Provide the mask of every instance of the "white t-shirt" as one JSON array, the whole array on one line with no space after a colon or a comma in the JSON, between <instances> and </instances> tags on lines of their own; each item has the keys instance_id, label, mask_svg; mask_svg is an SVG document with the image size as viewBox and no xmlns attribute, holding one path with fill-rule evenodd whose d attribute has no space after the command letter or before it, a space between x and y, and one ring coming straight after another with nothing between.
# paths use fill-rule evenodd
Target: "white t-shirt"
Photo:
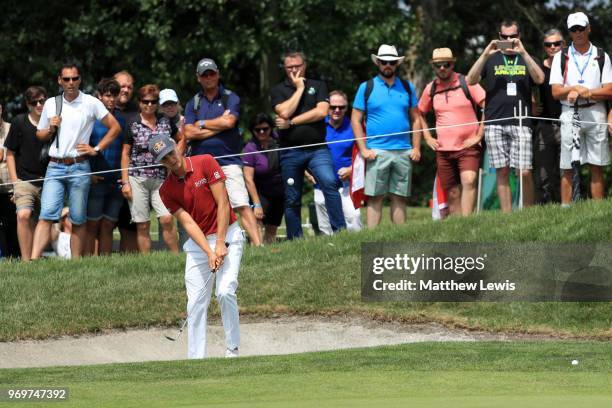
<instances>
[{"instance_id":1,"label":"white t-shirt","mask_svg":"<svg viewBox=\"0 0 612 408\"><path fill-rule=\"evenodd\" d=\"M79 154L76 149L76 145L81 143L88 144L96 120L102 120L109 112L100 100L90 95L79 92L79 96L70 102L63 98L61 116L62 117L59 134L59 150L54 142L50 148L49 155L56 158L77 157ZM45 102L41 116L38 124L37 129L41 130L49 128L51 118L56 115L56 107L55 98L51 97Z\"/></svg>"},{"instance_id":2,"label":"white t-shirt","mask_svg":"<svg viewBox=\"0 0 612 408\"><path fill-rule=\"evenodd\" d=\"M612 83L612 68L610 58L606 52L605 55L603 73L600 72L596 47L591 44L589 50L582 55L571 46L568 50L569 59L566 63L567 76L564 84L564 76L561 70L561 63L560 58L564 58L562 51L558 52L554 57L551 66L550 85L557 84L567 86L581 85L589 89L594 89L601 88L602 84ZM582 68L586 65L582 77L583 83L579 83L581 76L578 67ZM565 99L560 102L567 106L572 105ZM579 98L578 103L582 104L586 103L586 100ZM597 103L602 105L605 103L601 101Z\"/></svg>"}]
</instances>

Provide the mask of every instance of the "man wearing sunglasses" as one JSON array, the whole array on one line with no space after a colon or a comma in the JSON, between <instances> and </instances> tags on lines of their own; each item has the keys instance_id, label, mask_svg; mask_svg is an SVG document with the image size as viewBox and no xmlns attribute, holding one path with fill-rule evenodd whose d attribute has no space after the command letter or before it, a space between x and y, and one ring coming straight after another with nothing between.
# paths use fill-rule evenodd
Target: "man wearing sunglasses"
<instances>
[{"instance_id":1,"label":"man wearing sunglasses","mask_svg":"<svg viewBox=\"0 0 612 408\"><path fill-rule=\"evenodd\" d=\"M428 127L423 116L433 109L436 120L436 134L437 138L433 138L428 130L424 130L425 141L436 153L437 173L443 189L447 192L450 214L460 214L466 216L472 213L476 200L476 184L482 148L480 142L483 136L484 128L477 115L476 106L484 106L485 92L479 84L468 87L464 78L454 71L455 58L449 48L434 49L431 61L436 77L424 90L419 102L419 112L425 128ZM465 126L454 126L465 123Z\"/></svg>"},{"instance_id":2,"label":"man wearing sunglasses","mask_svg":"<svg viewBox=\"0 0 612 408\"><path fill-rule=\"evenodd\" d=\"M421 136L415 88L410 82L398 77L396 70L405 57L399 56L395 46L383 44L379 47L377 55L372 54L371 58L378 68L378 75L372 79L361 84L358 89L354 100L351 121L355 138L361 154L366 161L366 169L364 193L368 198L366 217L368 228L373 228L380 224L384 197L388 194L390 198L390 214L392 222L396 224L405 224L407 199L410 195L411 185L412 161L420 161L420 148ZM368 139L364 140L365 134L363 126L364 118Z\"/></svg>"},{"instance_id":3,"label":"man wearing sunglasses","mask_svg":"<svg viewBox=\"0 0 612 408\"><path fill-rule=\"evenodd\" d=\"M534 101L533 110L533 115L544 119L535 121L534 132L534 178L535 200L538 204L555 203L560 203L560 176L559 171L560 149L560 127L558 122L547 120L551 118L556 119L561 115L561 104L552 95L552 90L549 83L552 63L554 55L560 51L565 45L562 33L556 27L546 31L543 36L543 46L546 57L539 65L545 75L545 80L539 87L539 101Z\"/></svg>"},{"instance_id":4,"label":"man wearing sunglasses","mask_svg":"<svg viewBox=\"0 0 612 408\"><path fill-rule=\"evenodd\" d=\"M577 115L581 121L589 122L606 123L607 113L605 100L612 98L612 70L609 56L601 49L590 43L589 38L591 30L588 17L582 11L568 15L567 24L572 42L570 47L555 55L552 64L550 83L554 98L560 100L562 105L561 122L561 157L560 161L561 177L561 196L562 206L569 206L572 195L572 164L589 164L591 173L590 191L592 199L602 199L604 195L604 187L603 168L610 163L607 129L605 124L580 123L579 134L574 134L574 125L571 120Z\"/></svg>"},{"instance_id":5,"label":"man wearing sunglasses","mask_svg":"<svg viewBox=\"0 0 612 408\"><path fill-rule=\"evenodd\" d=\"M59 220L63 206L64 196L68 196L69 215L73 228L71 240L71 251L73 258L83 255L87 234L86 226L87 216L87 200L90 184L90 166L88 159L99 154L108 147L121 131L120 125L99 99L80 91L81 75L78 66L72 62L66 62L59 71L58 82L63 90L61 105L61 112L56 112L57 106L56 98L51 98L46 101L37 127L37 137L44 142L56 136L49 150L49 160L41 197L41 212L34 236L32 260L40 257L50 238L52 223ZM96 146L90 146L89 142L96 119L100 121L109 129Z\"/></svg>"},{"instance_id":6,"label":"man wearing sunglasses","mask_svg":"<svg viewBox=\"0 0 612 408\"><path fill-rule=\"evenodd\" d=\"M485 125L485 137L491 165L496 169L497 191L502 212L512 212L512 194L509 182L510 169L522 170L521 178L523 185L523 205L527 206L533 204L532 155L532 136L531 121L524 118L520 127L519 120L513 118L520 101L531 117L532 99L532 86L544 83L544 74L536 62L525 49L521 41L519 24L515 21L505 21L500 24L499 39L491 41L470 70L466 78L468 84L473 85L483 79L486 93L485 120L497 120Z\"/></svg>"},{"instance_id":7,"label":"man wearing sunglasses","mask_svg":"<svg viewBox=\"0 0 612 408\"><path fill-rule=\"evenodd\" d=\"M203 58L198 63L196 70L196 77L202 89L188 102L185 109L185 124L184 131L191 150L190 155L209 154L216 158L226 176L225 184L229 195L231 207L239 214L242 224L254 246L260 246L261 242L255 216L250 206L249 197L244 180L242 159L237 155L241 152L242 138L238 125L240 110L240 98L233 92L226 89L220 82L220 74L219 69L215 61L209 58Z\"/></svg>"},{"instance_id":8,"label":"man wearing sunglasses","mask_svg":"<svg viewBox=\"0 0 612 408\"><path fill-rule=\"evenodd\" d=\"M315 177L323 192L332 230L335 232L346 228L338 187L333 168L332 157L324 144L326 133L324 120L328 113L329 106L327 86L323 81L306 78L307 60L303 53L289 50L283 57L283 63L286 79L272 88L270 92L272 104L277 115L276 124L279 129L280 143L281 147L292 147L280 153L280 161L282 177L285 184L285 219L288 239L300 238L303 234L301 223L301 203L304 173L306 169Z\"/></svg>"}]
</instances>

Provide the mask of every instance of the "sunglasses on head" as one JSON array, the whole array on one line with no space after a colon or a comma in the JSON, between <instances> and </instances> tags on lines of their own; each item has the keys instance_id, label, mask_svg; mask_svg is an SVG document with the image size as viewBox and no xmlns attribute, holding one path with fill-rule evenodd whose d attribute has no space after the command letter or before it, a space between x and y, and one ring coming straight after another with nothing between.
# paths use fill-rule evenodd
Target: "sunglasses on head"
<instances>
[{"instance_id":1,"label":"sunglasses on head","mask_svg":"<svg viewBox=\"0 0 612 408\"><path fill-rule=\"evenodd\" d=\"M334 111L338 110L342 111L346 109L346 105L338 105L336 106L330 105L329 109L332 111Z\"/></svg>"},{"instance_id":2,"label":"sunglasses on head","mask_svg":"<svg viewBox=\"0 0 612 408\"><path fill-rule=\"evenodd\" d=\"M264 133L271 129L269 126L266 126L262 127L257 127L253 128L254 132L259 133Z\"/></svg>"},{"instance_id":3,"label":"sunglasses on head","mask_svg":"<svg viewBox=\"0 0 612 408\"><path fill-rule=\"evenodd\" d=\"M389 65L393 66L397 65L397 60L390 61L382 60L379 59L379 63L384 66L385 65Z\"/></svg>"},{"instance_id":4,"label":"sunglasses on head","mask_svg":"<svg viewBox=\"0 0 612 408\"><path fill-rule=\"evenodd\" d=\"M28 103L33 106L41 105L45 105L44 104L46 100L45 98L40 98L40 99L29 101Z\"/></svg>"},{"instance_id":5,"label":"sunglasses on head","mask_svg":"<svg viewBox=\"0 0 612 408\"><path fill-rule=\"evenodd\" d=\"M76 82L80 80L80 76L77 76L73 77L61 77L62 81L67 83L70 82Z\"/></svg>"},{"instance_id":6,"label":"sunglasses on head","mask_svg":"<svg viewBox=\"0 0 612 408\"><path fill-rule=\"evenodd\" d=\"M544 42L544 46L548 48L553 47L553 46L558 47L562 45L563 43L563 41L556 41L552 42Z\"/></svg>"},{"instance_id":7,"label":"sunglasses on head","mask_svg":"<svg viewBox=\"0 0 612 408\"><path fill-rule=\"evenodd\" d=\"M583 32L587 29L586 28L585 26L579 26L577 25L570 28L569 27L569 31L573 33L579 32Z\"/></svg>"},{"instance_id":8,"label":"sunglasses on head","mask_svg":"<svg viewBox=\"0 0 612 408\"><path fill-rule=\"evenodd\" d=\"M500 39L505 40L513 39L517 39L519 37L519 33L507 35L503 34L500 33L499 35Z\"/></svg>"},{"instance_id":9,"label":"sunglasses on head","mask_svg":"<svg viewBox=\"0 0 612 408\"><path fill-rule=\"evenodd\" d=\"M144 105L154 105L158 104L159 99L152 99L148 100L144 99L141 99L140 102L141 103Z\"/></svg>"},{"instance_id":10,"label":"sunglasses on head","mask_svg":"<svg viewBox=\"0 0 612 408\"><path fill-rule=\"evenodd\" d=\"M436 69L440 69L444 68L446 69L450 68L451 64L450 62L443 62L439 63L435 63L433 64Z\"/></svg>"}]
</instances>

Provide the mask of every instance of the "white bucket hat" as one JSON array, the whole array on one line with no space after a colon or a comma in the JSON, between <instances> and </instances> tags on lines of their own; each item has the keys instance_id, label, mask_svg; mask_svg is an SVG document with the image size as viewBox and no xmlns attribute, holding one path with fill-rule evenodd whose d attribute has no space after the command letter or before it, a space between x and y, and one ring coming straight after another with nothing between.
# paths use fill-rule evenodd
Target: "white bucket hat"
<instances>
[{"instance_id":1,"label":"white bucket hat","mask_svg":"<svg viewBox=\"0 0 612 408\"><path fill-rule=\"evenodd\" d=\"M392 61L398 61L399 64L404 60L404 56L399 56L395 46L383 44L379 47L377 55L371 54L372 61L376 64L377 60Z\"/></svg>"}]
</instances>

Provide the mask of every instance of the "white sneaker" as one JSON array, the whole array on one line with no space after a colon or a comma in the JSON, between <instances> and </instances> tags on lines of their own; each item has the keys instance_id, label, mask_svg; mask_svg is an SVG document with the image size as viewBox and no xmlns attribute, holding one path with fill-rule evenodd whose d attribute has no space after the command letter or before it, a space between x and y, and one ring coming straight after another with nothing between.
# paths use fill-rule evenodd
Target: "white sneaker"
<instances>
[{"instance_id":1,"label":"white sneaker","mask_svg":"<svg viewBox=\"0 0 612 408\"><path fill-rule=\"evenodd\" d=\"M239 357L239 350L237 346L234 350L226 349L225 357L228 358L235 358Z\"/></svg>"}]
</instances>

